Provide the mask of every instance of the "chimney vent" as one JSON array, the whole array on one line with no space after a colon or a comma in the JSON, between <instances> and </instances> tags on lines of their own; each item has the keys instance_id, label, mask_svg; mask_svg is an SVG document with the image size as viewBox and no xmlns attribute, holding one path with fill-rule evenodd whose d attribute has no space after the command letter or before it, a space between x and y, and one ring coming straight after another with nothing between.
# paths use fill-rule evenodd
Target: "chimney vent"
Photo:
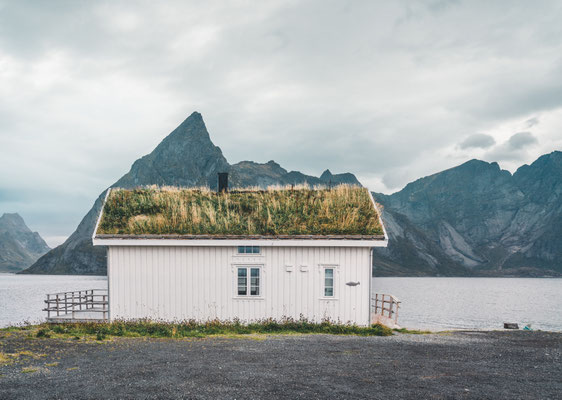
<instances>
[{"instance_id":1,"label":"chimney vent","mask_svg":"<svg viewBox=\"0 0 562 400\"><path fill-rule=\"evenodd\" d=\"M228 192L228 173L226 172L220 172L222 173L218 173L218 192Z\"/></svg>"}]
</instances>

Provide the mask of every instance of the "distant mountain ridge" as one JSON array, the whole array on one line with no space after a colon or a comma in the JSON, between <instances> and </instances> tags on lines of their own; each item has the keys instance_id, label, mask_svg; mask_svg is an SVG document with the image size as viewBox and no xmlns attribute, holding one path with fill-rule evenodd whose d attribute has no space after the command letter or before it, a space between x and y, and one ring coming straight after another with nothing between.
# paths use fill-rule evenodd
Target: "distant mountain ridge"
<instances>
[{"instance_id":1,"label":"distant mountain ridge","mask_svg":"<svg viewBox=\"0 0 562 400\"><path fill-rule=\"evenodd\" d=\"M37 232L33 232L29 229L20 215L16 213L11 214L5 213L0 218L0 272L18 272L30 266L41 256L50 250L49 246L45 242Z\"/></svg>"},{"instance_id":2,"label":"distant mountain ridge","mask_svg":"<svg viewBox=\"0 0 562 400\"><path fill-rule=\"evenodd\" d=\"M390 239L389 248L375 250L374 262L376 275L436 275L551 276L562 276L562 152L556 151L542 156L530 165L524 165L513 174L500 168L498 164L472 160L461 165L412 182L399 192L389 195L374 193L374 198L384 206L383 217Z\"/></svg>"},{"instance_id":3,"label":"distant mountain ridge","mask_svg":"<svg viewBox=\"0 0 562 400\"><path fill-rule=\"evenodd\" d=\"M382 276L562 276L562 152L556 151L541 157L530 165L521 166L514 174L500 169L499 164L473 160L458 166L409 183L404 189L391 195L372 193L383 208L382 217L389 236L389 248L375 250L373 260L374 274ZM127 188L148 185L197 186L205 185L216 189L218 172L229 171L231 186L266 186L278 184L360 184L353 174L332 174L328 169L319 177L308 176L297 171L288 171L272 160L263 164L250 161L229 164L218 147L213 144L200 114L195 112L171 133L149 154L134 162L129 172L111 186ZM98 197L93 206L67 241L43 256L23 273L68 274L106 274L105 248L91 246L91 236L105 191Z\"/></svg>"},{"instance_id":4,"label":"distant mountain ridge","mask_svg":"<svg viewBox=\"0 0 562 400\"><path fill-rule=\"evenodd\" d=\"M230 187L266 186L280 184L332 184L341 183L360 184L353 174L341 174L333 175L327 169L320 178L309 176L297 171L289 172L273 161L263 164L245 160L231 166L222 153L221 149L212 143L201 114L194 112L173 131L150 153L134 162L129 172L110 187L130 188L148 185L163 185L190 187L195 186L206 186L217 189L217 172L229 172ZM105 191L97 199L92 208L82 220L76 230L64 243L43 256L35 264L21 273L50 274L77 274L106 275L106 249L92 246L91 237L102 203Z\"/></svg>"}]
</instances>

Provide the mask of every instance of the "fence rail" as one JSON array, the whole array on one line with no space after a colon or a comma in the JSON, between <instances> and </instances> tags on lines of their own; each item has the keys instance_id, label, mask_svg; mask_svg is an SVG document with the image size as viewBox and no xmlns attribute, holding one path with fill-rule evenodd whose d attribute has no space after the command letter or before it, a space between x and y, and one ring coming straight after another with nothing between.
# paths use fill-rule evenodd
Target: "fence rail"
<instances>
[{"instance_id":1,"label":"fence rail","mask_svg":"<svg viewBox=\"0 0 562 400\"><path fill-rule=\"evenodd\" d=\"M47 312L47 321L73 320L78 320L82 319L91 320L100 320L107 321L109 312L108 291L105 289L90 289L78 291L63 292L47 294L45 302L47 306L42 310ZM96 317L92 318L90 313L101 313L100 318ZM75 316L78 312L78 318Z\"/></svg>"},{"instance_id":2,"label":"fence rail","mask_svg":"<svg viewBox=\"0 0 562 400\"><path fill-rule=\"evenodd\" d=\"M374 309L374 314L379 314L395 320L393 321L397 324L398 316L398 312L401 302L395 296L387 294L375 294L375 297L371 299L373 301L372 306Z\"/></svg>"}]
</instances>

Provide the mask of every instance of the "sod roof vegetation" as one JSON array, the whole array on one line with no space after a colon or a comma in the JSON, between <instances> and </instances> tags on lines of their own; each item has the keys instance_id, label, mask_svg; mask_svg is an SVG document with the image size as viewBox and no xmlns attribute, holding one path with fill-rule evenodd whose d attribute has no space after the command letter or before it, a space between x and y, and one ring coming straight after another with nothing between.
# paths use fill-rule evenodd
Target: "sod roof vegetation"
<instances>
[{"instance_id":1,"label":"sod roof vegetation","mask_svg":"<svg viewBox=\"0 0 562 400\"><path fill-rule=\"evenodd\" d=\"M382 239L383 231L376 209L367 190L357 186L341 185L330 189L301 187L294 188L278 187L263 190L255 189L233 190L226 193L218 193L205 188L193 189L165 187L150 187L130 190L113 189L107 198L96 234L97 237L129 236L154 236L179 235L187 237L296 237L348 237Z\"/></svg>"}]
</instances>

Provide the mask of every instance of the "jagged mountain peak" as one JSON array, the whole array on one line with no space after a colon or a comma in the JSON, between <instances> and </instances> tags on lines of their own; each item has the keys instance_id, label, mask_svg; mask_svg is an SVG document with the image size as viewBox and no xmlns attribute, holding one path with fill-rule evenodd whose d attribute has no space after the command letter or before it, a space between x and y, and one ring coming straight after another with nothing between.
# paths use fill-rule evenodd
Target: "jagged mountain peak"
<instances>
[{"instance_id":1,"label":"jagged mountain peak","mask_svg":"<svg viewBox=\"0 0 562 400\"><path fill-rule=\"evenodd\" d=\"M22 217L17 213L4 213L0 218L0 223L6 224L10 223L11 224L21 225L25 225L25 223Z\"/></svg>"},{"instance_id":2,"label":"jagged mountain peak","mask_svg":"<svg viewBox=\"0 0 562 400\"><path fill-rule=\"evenodd\" d=\"M220 148L214 145L207 130L206 126L200 113L194 112L166 137L162 141L151 153L135 161L129 172L113 185L126 188L153 184L160 185L185 186L205 186L216 187L216 172L227 171L230 167Z\"/></svg>"},{"instance_id":3,"label":"jagged mountain peak","mask_svg":"<svg viewBox=\"0 0 562 400\"><path fill-rule=\"evenodd\" d=\"M435 190L441 192L450 192L454 188L458 191L473 190L476 186L480 190L484 190L491 185L496 185L504 183L511 179L511 173L506 170L502 170L497 162L488 162L476 159L472 159L462 164L425 177L420 178L407 184L401 191L394 193L400 196L410 196L415 193L421 191L425 192Z\"/></svg>"},{"instance_id":4,"label":"jagged mountain peak","mask_svg":"<svg viewBox=\"0 0 562 400\"><path fill-rule=\"evenodd\" d=\"M37 232L33 232L28 228L23 219L18 213L5 213L0 218L0 272L15 272L20 270L29 266L50 249Z\"/></svg>"},{"instance_id":5,"label":"jagged mountain peak","mask_svg":"<svg viewBox=\"0 0 562 400\"><path fill-rule=\"evenodd\" d=\"M195 138L199 136L204 139L208 139L210 142L210 137L203 119L202 115L198 112L194 112L189 116L175 129L167 136L165 140L168 139L184 140L185 137L193 137Z\"/></svg>"},{"instance_id":6,"label":"jagged mountain peak","mask_svg":"<svg viewBox=\"0 0 562 400\"><path fill-rule=\"evenodd\" d=\"M529 170L536 169L547 170L547 172L562 171L562 151L554 151L552 152L541 156L530 165L526 164L518 168L514 175L525 173Z\"/></svg>"},{"instance_id":7,"label":"jagged mountain peak","mask_svg":"<svg viewBox=\"0 0 562 400\"><path fill-rule=\"evenodd\" d=\"M330 179L333 175L329 169L327 169L321 174L320 178L321 180L325 180L326 181Z\"/></svg>"},{"instance_id":8,"label":"jagged mountain peak","mask_svg":"<svg viewBox=\"0 0 562 400\"><path fill-rule=\"evenodd\" d=\"M4 213L0 218L0 232L4 232L8 231L10 232L27 233L33 232L29 229L24 220L18 213Z\"/></svg>"}]
</instances>

